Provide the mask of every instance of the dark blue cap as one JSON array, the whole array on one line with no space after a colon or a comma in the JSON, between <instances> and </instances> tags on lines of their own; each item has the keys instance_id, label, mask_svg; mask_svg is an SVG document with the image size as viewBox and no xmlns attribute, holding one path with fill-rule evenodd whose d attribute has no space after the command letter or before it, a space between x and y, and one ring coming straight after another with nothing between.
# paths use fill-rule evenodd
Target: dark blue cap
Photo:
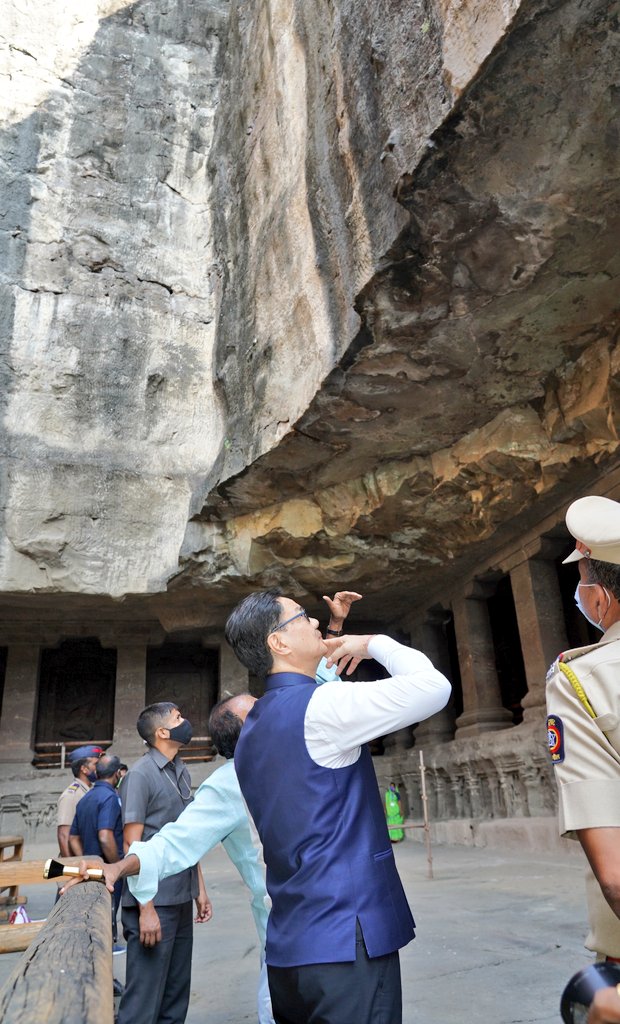
<instances>
[{"instance_id":1,"label":"dark blue cap","mask_svg":"<svg viewBox=\"0 0 620 1024\"><path fill-rule=\"evenodd\" d=\"M84 745L70 752L67 757L68 763L71 764L78 760L86 758L99 757L104 752L102 747L94 745Z\"/></svg>"}]
</instances>

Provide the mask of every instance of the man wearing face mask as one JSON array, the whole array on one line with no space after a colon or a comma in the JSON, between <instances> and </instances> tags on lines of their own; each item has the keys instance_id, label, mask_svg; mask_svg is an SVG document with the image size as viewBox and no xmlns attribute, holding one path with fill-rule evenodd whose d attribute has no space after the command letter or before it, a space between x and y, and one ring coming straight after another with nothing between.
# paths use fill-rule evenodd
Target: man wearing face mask
<instances>
[{"instance_id":1,"label":"man wearing face mask","mask_svg":"<svg viewBox=\"0 0 620 1024\"><path fill-rule=\"evenodd\" d=\"M576 548L564 562L578 562L579 580L574 598L581 612L603 634L597 643L562 653L552 665L547 677L548 739L559 792L559 825L561 835L580 840L592 870L586 878L590 931L585 945L602 957L620 962L620 503L601 496L587 496L572 503L567 512L566 525L576 541Z\"/></svg>"},{"instance_id":2,"label":"man wearing face mask","mask_svg":"<svg viewBox=\"0 0 620 1024\"><path fill-rule=\"evenodd\" d=\"M69 834L79 801L87 794L96 779L96 767L98 759L103 752L103 748L93 745L85 745L74 750L67 758L74 777L72 782L62 793L58 799L57 806L57 833L60 857L69 857L71 853L69 845Z\"/></svg>"},{"instance_id":3,"label":"man wearing face mask","mask_svg":"<svg viewBox=\"0 0 620 1024\"><path fill-rule=\"evenodd\" d=\"M192 899L196 900L198 922L208 921L211 916L211 907L198 864L161 881L154 898L145 904L139 904L126 886L122 897L122 919L127 948L126 985L119 1009L118 1024L183 1024L189 1004L193 937ZM144 756L130 768L119 791L122 805L124 847L126 852L133 841L147 841L169 822L174 822L193 799L189 773L179 755L180 748L189 744L192 736L191 724L172 702L161 702L144 708L138 719L137 730L148 747Z\"/></svg>"},{"instance_id":4,"label":"man wearing face mask","mask_svg":"<svg viewBox=\"0 0 620 1024\"><path fill-rule=\"evenodd\" d=\"M103 754L97 761L95 771L95 780L90 790L78 804L70 831L69 842L70 851L73 856L79 856L91 854L101 857L106 863L116 863L123 855L123 841L120 802L115 789L119 778L120 760L116 755ZM122 886L118 885L115 890L112 905L112 924L113 942L116 943L117 933L117 925L116 921Z\"/></svg>"}]
</instances>

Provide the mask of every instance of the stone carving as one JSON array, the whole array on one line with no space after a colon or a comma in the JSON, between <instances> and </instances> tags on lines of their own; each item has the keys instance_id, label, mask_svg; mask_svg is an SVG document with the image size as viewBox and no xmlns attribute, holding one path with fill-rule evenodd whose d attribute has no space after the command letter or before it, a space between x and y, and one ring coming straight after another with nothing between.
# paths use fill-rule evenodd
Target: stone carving
<instances>
[{"instance_id":1,"label":"stone carving","mask_svg":"<svg viewBox=\"0 0 620 1024\"><path fill-rule=\"evenodd\" d=\"M50 800L49 794L33 792L27 796L22 811L28 837L32 841L41 839L44 832L56 825L56 815L57 807L56 800Z\"/></svg>"},{"instance_id":2,"label":"stone carving","mask_svg":"<svg viewBox=\"0 0 620 1024\"><path fill-rule=\"evenodd\" d=\"M462 818L484 820L555 815L557 806L556 786L546 749L540 722L533 725L523 724L501 734L485 733L484 740L471 737L423 747L430 820L443 821ZM393 778L402 779L406 788L411 817L422 819L418 756L415 752L376 759L375 763L381 780L386 782Z\"/></svg>"}]
</instances>

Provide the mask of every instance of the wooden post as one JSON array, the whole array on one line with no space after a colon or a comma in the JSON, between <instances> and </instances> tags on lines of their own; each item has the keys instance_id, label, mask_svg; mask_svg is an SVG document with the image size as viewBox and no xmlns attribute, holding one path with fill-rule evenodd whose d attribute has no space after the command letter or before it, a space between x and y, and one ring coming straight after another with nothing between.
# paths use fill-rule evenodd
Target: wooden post
<instances>
[{"instance_id":1,"label":"wooden post","mask_svg":"<svg viewBox=\"0 0 620 1024\"><path fill-rule=\"evenodd\" d=\"M425 841L427 851L428 871L428 878L432 880L433 878L432 853L431 844L430 825L428 813L428 803L426 789L425 772L425 768L422 750L419 750L419 757L421 784L421 798L422 800Z\"/></svg>"},{"instance_id":2,"label":"wooden post","mask_svg":"<svg viewBox=\"0 0 620 1024\"><path fill-rule=\"evenodd\" d=\"M0 838L0 862L9 865L13 865L17 862L21 862L23 851L23 836L6 836ZM27 902L27 897L23 897L20 901L18 882L4 886L0 886L0 890L3 894L0 897L0 905L5 906L14 905ZM8 920L9 912L0 910L0 920ZM13 852L9 855L5 852L9 849ZM8 889L8 894L4 895L4 888Z\"/></svg>"},{"instance_id":3,"label":"wooden post","mask_svg":"<svg viewBox=\"0 0 620 1024\"><path fill-rule=\"evenodd\" d=\"M20 960L0 992L0 1019L3 1024L92 1024L113 1024L113 989L111 911L110 894L101 883L90 882L72 887L55 905L47 921Z\"/></svg>"},{"instance_id":4,"label":"wooden post","mask_svg":"<svg viewBox=\"0 0 620 1024\"><path fill-rule=\"evenodd\" d=\"M43 921L32 922L19 924L8 924L0 925L0 954L7 953L22 952L27 949L30 944L39 933L45 922Z\"/></svg>"}]
</instances>

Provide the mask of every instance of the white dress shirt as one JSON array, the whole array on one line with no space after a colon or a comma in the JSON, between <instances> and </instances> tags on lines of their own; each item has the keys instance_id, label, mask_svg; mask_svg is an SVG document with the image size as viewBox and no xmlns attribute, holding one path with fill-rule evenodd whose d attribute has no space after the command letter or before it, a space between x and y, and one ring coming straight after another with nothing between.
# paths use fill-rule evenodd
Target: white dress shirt
<instances>
[{"instance_id":1,"label":"white dress shirt","mask_svg":"<svg viewBox=\"0 0 620 1024\"><path fill-rule=\"evenodd\" d=\"M344 679L319 685L307 705L304 732L307 749L311 758L322 767L339 768L353 764L359 757L364 743L430 717L446 706L451 692L451 685L444 675L436 670L425 655L384 635L377 635L369 641L368 653L390 673L391 678L368 682L354 682Z\"/></svg>"}]
</instances>

